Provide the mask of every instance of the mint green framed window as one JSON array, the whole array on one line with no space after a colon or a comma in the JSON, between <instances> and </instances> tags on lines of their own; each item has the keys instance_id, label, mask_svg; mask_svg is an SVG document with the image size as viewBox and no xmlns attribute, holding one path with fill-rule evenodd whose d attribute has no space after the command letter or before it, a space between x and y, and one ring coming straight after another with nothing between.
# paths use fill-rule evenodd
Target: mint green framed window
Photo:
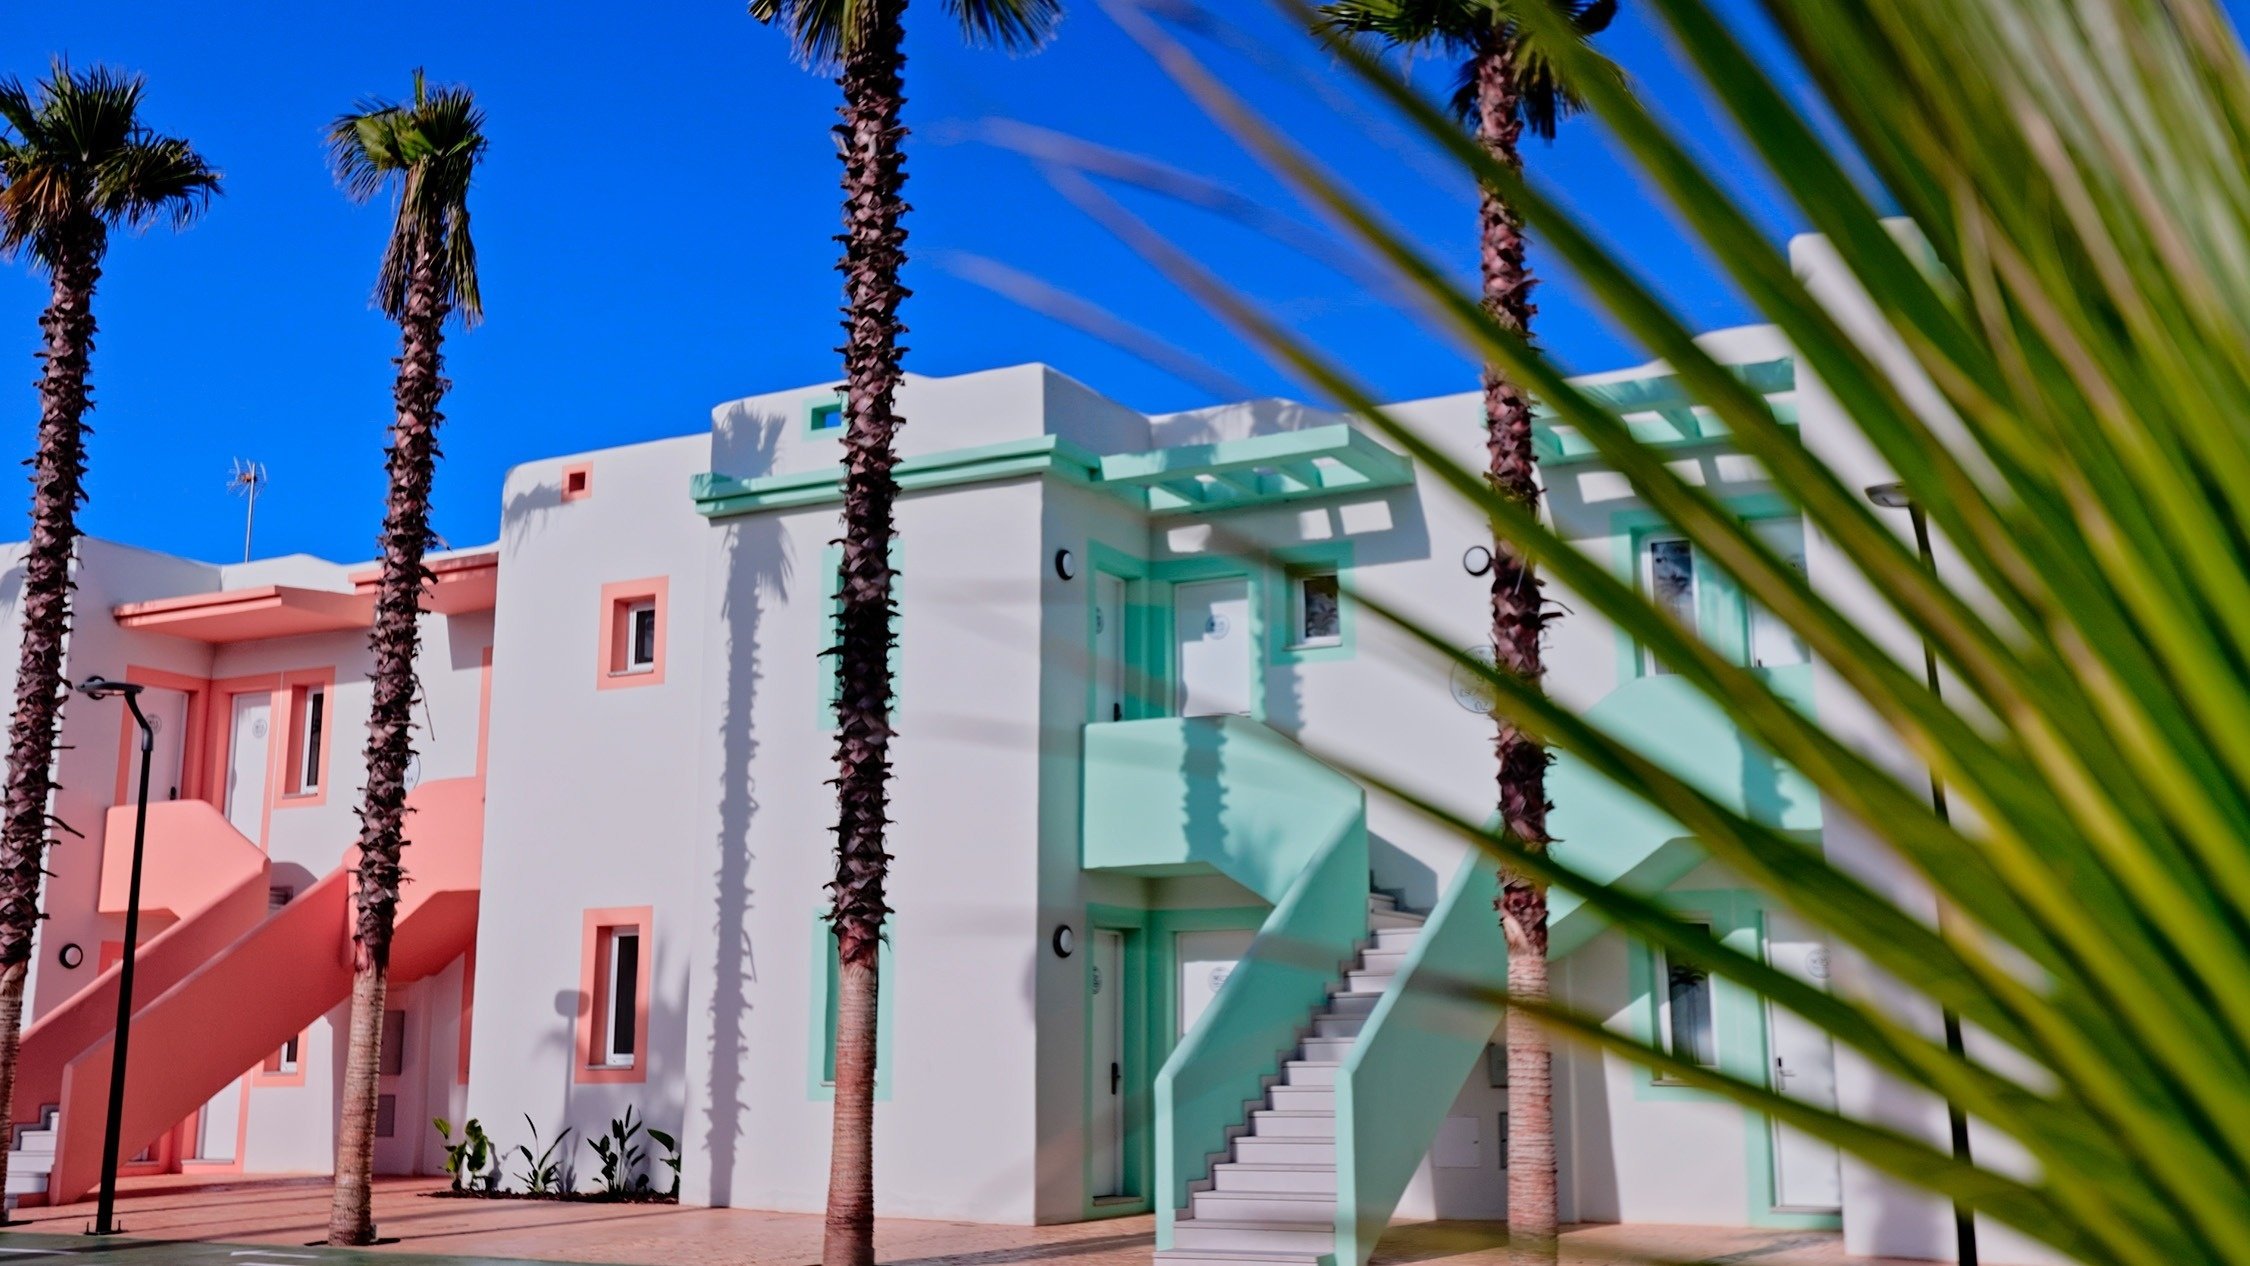
<instances>
[{"instance_id":1,"label":"mint green framed window","mask_svg":"<svg viewBox=\"0 0 2250 1266\"><path fill-rule=\"evenodd\" d=\"M833 1100L836 1060L836 1024L840 969L838 940L823 908L814 913L812 932L816 988L812 991L813 1007L809 1060L808 1099ZM878 952L877 1038L875 1098L888 1101L891 1095L893 1001L899 984L894 968L895 918L886 920Z\"/></svg>"},{"instance_id":2,"label":"mint green framed window","mask_svg":"<svg viewBox=\"0 0 2250 1266\"><path fill-rule=\"evenodd\" d=\"M1731 662L1755 668L1783 668L1806 664L1811 656L1802 641L1779 620L1750 601L1736 580L1652 511L1634 510L1612 515L1612 529L1619 543L1618 569L1636 588ZM1786 560L1803 571L1805 553L1802 517L1777 496L1757 494L1727 499L1728 506ZM1646 645L1620 633L1620 676L1625 679L1670 675Z\"/></svg>"},{"instance_id":3,"label":"mint green framed window","mask_svg":"<svg viewBox=\"0 0 2250 1266\"><path fill-rule=\"evenodd\" d=\"M1087 714L1089 722L1143 719L1168 715L1171 697L1169 656L1170 616L1166 587L1153 580L1149 562L1099 541L1089 541L1087 550L1090 566L1086 574L1086 620L1089 664ZM1105 610L1104 592L1122 595L1122 610L1114 613ZM1110 663L1112 644L1121 662ZM1113 617L1120 621L1114 629L1105 623Z\"/></svg>"},{"instance_id":4,"label":"mint green framed window","mask_svg":"<svg viewBox=\"0 0 2250 1266\"><path fill-rule=\"evenodd\" d=\"M819 672L818 723L823 732L832 732L836 726L835 708L840 692L839 659L833 652L840 634L842 546L832 545L824 550L822 573L828 580L828 596L824 620ZM900 633L905 592L902 543L895 539L890 543L890 560L893 571L891 632L893 641L888 657L892 688L891 716L895 719L899 712L903 695Z\"/></svg>"},{"instance_id":5,"label":"mint green framed window","mask_svg":"<svg viewBox=\"0 0 2250 1266\"><path fill-rule=\"evenodd\" d=\"M845 397L839 392L808 397L803 404L803 432L809 438L837 437L845 430Z\"/></svg>"}]
</instances>

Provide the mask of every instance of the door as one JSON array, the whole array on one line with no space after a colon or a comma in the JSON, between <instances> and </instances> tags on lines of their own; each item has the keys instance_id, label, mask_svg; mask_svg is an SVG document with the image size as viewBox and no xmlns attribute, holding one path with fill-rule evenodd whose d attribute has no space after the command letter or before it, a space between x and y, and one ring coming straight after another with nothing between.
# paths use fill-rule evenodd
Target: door
<instances>
[{"instance_id":1,"label":"door","mask_svg":"<svg viewBox=\"0 0 2250 1266\"><path fill-rule=\"evenodd\" d=\"M1250 930L1187 931L1176 934L1176 957L1178 964L1178 1038L1190 1033L1238 962L1246 955L1256 933Z\"/></svg>"},{"instance_id":2,"label":"door","mask_svg":"<svg viewBox=\"0 0 2250 1266\"><path fill-rule=\"evenodd\" d=\"M149 777L149 797L152 803L179 799L183 773L184 742L187 732L188 695L184 691L148 686L138 699L152 729L152 746ZM139 773L137 741L133 761L128 771L129 795L137 791Z\"/></svg>"},{"instance_id":3,"label":"door","mask_svg":"<svg viewBox=\"0 0 2250 1266\"><path fill-rule=\"evenodd\" d=\"M1832 1041L1827 1033L1797 1015L1768 1003L1765 1009L1774 1090L1822 1109L1835 1110L1837 1102ZM1839 1159L1837 1148L1777 1123L1770 1124L1774 1157L1774 1204L1781 1210L1830 1212L1841 1210ZM1829 972L1829 949L1816 932L1791 915L1778 911L1768 914L1766 951L1770 966L1825 989Z\"/></svg>"},{"instance_id":4,"label":"door","mask_svg":"<svg viewBox=\"0 0 2250 1266\"><path fill-rule=\"evenodd\" d=\"M1131 1197L1125 1155L1126 1124L1125 1045L1125 961L1123 932L1095 928L1089 976L1090 1038L1089 1072L1091 1196L1096 1199Z\"/></svg>"},{"instance_id":5,"label":"door","mask_svg":"<svg viewBox=\"0 0 2250 1266\"><path fill-rule=\"evenodd\" d=\"M1181 584L1174 589L1176 633L1178 644L1179 715L1184 717L1233 714L1246 715L1250 712L1252 653L1250 642L1248 580L1238 577L1219 580Z\"/></svg>"},{"instance_id":6,"label":"door","mask_svg":"<svg viewBox=\"0 0 2250 1266\"><path fill-rule=\"evenodd\" d=\"M269 765L271 697L267 692L244 692L232 696L232 724L228 755L223 810L229 822L248 839L263 846L263 823Z\"/></svg>"},{"instance_id":7,"label":"door","mask_svg":"<svg viewBox=\"0 0 2250 1266\"><path fill-rule=\"evenodd\" d=\"M1126 678L1126 601L1127 585L1123 577L1097 572L1094 585L1093 645L1094 704L1090 722L1107 722L1125 720Z\"/></svg>"}]
</instances>

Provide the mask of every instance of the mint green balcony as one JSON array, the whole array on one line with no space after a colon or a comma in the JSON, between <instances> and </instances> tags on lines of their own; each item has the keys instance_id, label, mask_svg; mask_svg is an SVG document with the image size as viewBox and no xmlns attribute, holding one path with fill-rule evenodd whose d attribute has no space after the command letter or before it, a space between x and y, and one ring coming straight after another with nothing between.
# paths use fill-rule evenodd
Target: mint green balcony
<instances>
[{"instance_id":1,"label":"mint green balcony","mask_svg":"<svg viewBox=\"0 0 2250 1266\"><path fill-rule=\"evenodd\" d=\"M1273 906L1246 956L1232 971L1197 1024L1168 1056L1153 1083L1158 1246L1170 1248L1173 1224L1195 1183L1224 1152L1247 1104L1258 1099L1367 932L1368 860L1363 790L1280 734L1245 717L1158 718L1091 725L1084 730L1084 867L1155 876L1217 873L1227 876Z\"/></svg>"}]
</instances>

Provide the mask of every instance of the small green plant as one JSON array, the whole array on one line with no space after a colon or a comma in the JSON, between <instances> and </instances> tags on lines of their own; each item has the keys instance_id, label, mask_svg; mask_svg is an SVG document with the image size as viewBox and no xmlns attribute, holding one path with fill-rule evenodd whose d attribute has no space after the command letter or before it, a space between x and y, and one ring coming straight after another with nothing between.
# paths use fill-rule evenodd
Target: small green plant
<instances>
[{"instance_id":1,"label":"small green plant","mask_svg":"<svg viewBox=\"0 0 2250 1266\"><path fill-rule=\"evenodd\" d=\"M460 1192L473 1190L492 1191L500 1179L500 1153L477 1119L472 1118L464 1123L459 1140L455 1139L450 1123L443 1117L432 1120L443 1141L446 1158L443 1169L452 1179L453 1190Z\"/></svg>"},{"instance_id":2,"label":"small green plant","mask_svg":"<svg viewBox=\"0 0 2250 1266\"><path fill-rule=\"evenodd\" d=\"M555 1155L558 1148L563 1147L572 1130L566 1127L542 1149L534 1153L533 1149L540 1143L540 1135L535 1122L527 1112L525 1119L533 1137L529 1145L519 1144L514 1150L524 1163L525 1168L519 1176L527 1195L542 1196L557 1194L562 1190L561 1162Z\"/></svg>"},{"instance_id":3,"label":"small green plant","mask_svg":"<svg viewBox=\"0 0 2250 1266\"><path fill-rule=\"evenodd\" d=\"M623 1116L610 1122L608 1135L589 1138L588 1143L600 1160L600 1178L603 1194L615 1197L649 1190L649 1178L640 1170L646 1151L635 1141L643 1132L643 1123L636 1119L632 1108L629 1104Z\"/></svg>"},{"instance_id":4,"label":"small green plant","mask_svg":"<svg viewBox=\"0 0 2250 1266\"><path fill-rule=\"evenodd\" d=\"M677 1140L669 1134L650 1126L646 1131L649 1138L667 1151L661 1159L663 1164L670 1168L673 1176L668 1193L669 1197L675 1200L679 1197L681 1186L681 1156Z\"/></svg>"}]
</instances>

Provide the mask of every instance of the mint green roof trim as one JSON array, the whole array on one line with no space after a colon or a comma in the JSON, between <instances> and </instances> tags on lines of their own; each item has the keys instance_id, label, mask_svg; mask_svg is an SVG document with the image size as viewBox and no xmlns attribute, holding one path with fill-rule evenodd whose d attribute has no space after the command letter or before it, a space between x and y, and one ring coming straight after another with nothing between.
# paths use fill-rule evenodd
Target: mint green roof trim
<instances>
[{"instance_id":1,"label":"mint green roof trim","mask_svg":"<svg viewBox=\"0 0 2250 1266\"><path fill-rule=\"evenodd\" d=\"M1411 462L1353 426L1337 424L1291 432L1101 457L1099 472L1101 485L1130 491L1151 514L1203 513L1352 492L1409 486L1413 479Z\"/></svg>"},{"instance_id":2,"label":"mint green roof trim","mask_svg":"<svg viewBox=\"0 0 2250 1266\"><path fill-rule=\"evenodd\" d=\"M1100 457L1060 436L1047 435L904 459L895 470L901 489L908 492L1030 476L1051 477L1113 491L1153 514L1200 513L1405 486L1413 479L1411 462L1349 425L1339 424L1294 432ZM690 492L699 513L711 519L841 501L842 466L744 479L708 472L691 478Z\"/></svg>"},{"instance_id":3,"label":"mint green roof trim","mask_svg":"<svg viewBox=\"0 0 2250 1266\"><path fill-rule=\"evenodd\" d=\"M1716 417L1700 407L1675 375L1660 374L1580 386L1581 391L1602 407L1627 418L1628 431L1644 443L1657 447L1679 447L1723 441L1728 431ZM1535 407L1535 445L1543 463L1568 463L1599 458L1597 450L1574 428L1557 424L1552 410L1543 404ZM1727 367L1750 389L1765 397L1788 396L1797 389L1794 358L1782 358ZM1796 425L1797 412L1794 400L1768 400L1769 405L1785 425Z\"/></svg>"},{"instance_id":4,"label":"mint green roof trim","mask_svg":"<svg viewBox=\"0 0 2250 1266\"><path fill-rule=\"evenodd\" d=\"M1053 476L1080 483L1092 483L1099 458L1065 438L1047 435L903 459L894 471L903 492L1031 476ZM699 513L710 519L841 501L844 470L841 465L800 472L743 479L709 472L692 476L689 490Z\"/></svg>"}]
</instances>

